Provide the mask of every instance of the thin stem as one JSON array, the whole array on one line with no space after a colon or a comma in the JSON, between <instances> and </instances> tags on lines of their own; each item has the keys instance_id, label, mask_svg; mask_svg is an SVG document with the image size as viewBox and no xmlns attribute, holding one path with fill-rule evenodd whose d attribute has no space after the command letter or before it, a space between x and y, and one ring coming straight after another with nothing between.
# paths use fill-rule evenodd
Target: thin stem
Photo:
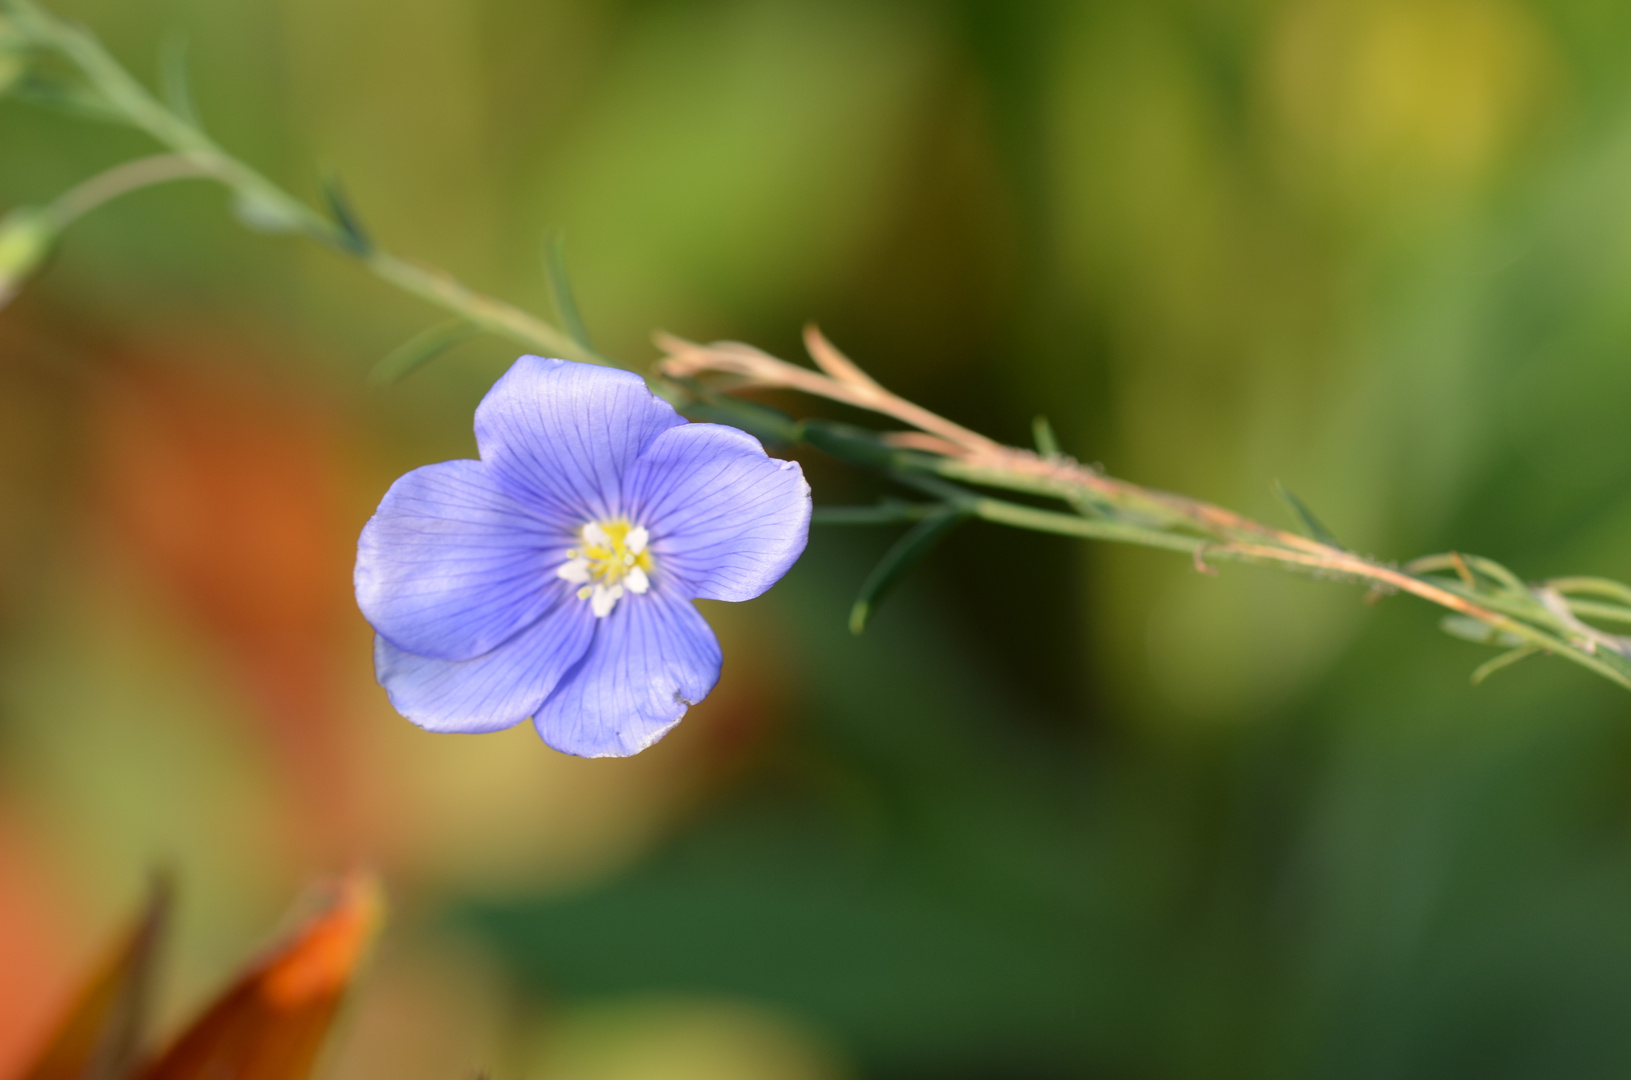
<instances>
[{"instance_id":1,"label":"thin stem","mask_svg":"<svg viewBox=\"0 0 1631 1080\"><path fill-rule=\"evenodd\" d=\"M948 501L987 521L1057 534L1127 543L1188 553L1202 572L1212 560L1263 563L1298 572L1370 582L1373 593L1405 592L1514 636L1528 649L1561 655L1631 689L1631 665L1625 662L1623 643L1580 623L1559 590L1595 593L1631 603L1631 588L1596 579L1562 579L1552 583L1553 603L1494 561L1452 553L1419 560L1402 570L1319 540L1268 526L1213 504L1120 481L1055 453L1044 455L992 442L885 390L811 329L806 344L822 371L811 371L738 343L697 344L661 334L656 341L668 353L658 368L672 377L695 379L707 373L729 374L751 385L792 389L871 410L909 425L916 430L883 434L884 444L918 453L897 455L888 471L898 480ZM978 495L948 481L1059 499L1085 512L1060 513ZM1448 568L1461 575L1455 582L1423 575ZM1483 589L1473 571L1496 586Z\"/></svg>"},{"instance_id":2,"label":"thin stem","mask_svg":"<svg viewBox=\"0 0 1631 1080\"><path fill-rule=\"evenodd\" d=\"M470 288L445 272L417 264L380 249L375 249L362 257L363 263L381 279L465 319L487 331L552 356L567 357L609 366L610 362L594 351L578 344L568 335L551 324L521 309Z\"/></svg>"},{"instance_id":3,"label":"thin stem","mask_svg":"<svg viewBox=\"0 0 1631 1080\"><path fill-rule=\"evenodd\" d=\"M1631 608L1618 605L1568 598L1568 605L1575 615L1587 618L1593 618L1627 624L1631 624Z\"/></svg>"},{"instance_id":4,"label":"thin stem","mask_svg":"<svg viewBox=\"0 0 1631 1080\"><path fill-rule=\"evenodd\" d=\"M1173 534L1112 521L1090 519L1074 515L1028 507L992 498L978 498L970 504L973 515L990 522L1075 537L1128 543L1182 552L1195 556L1222 553L1222 548L1209 548L1205 540Z\"/></svg>"},{"instance_id":5,"label":"thin stem","mask_svg":"<svg viewBox=\"0 0 1631 1080\"><path fill-rule=\"evenodd\" d=\"M301 233L336 250L356 255L379 278L481 328L543 353L603 364L609 361L549 323L517 307L473 290L442 271L428 269L377 247L359 252L342 227L225 151L196 126L166 107L115 60L91 34L51 15L31 0L5 0L6 8L22 32L37 45L52 48L76 66L91 85L123 118L174 153L163 156L178 173L162 179L180 179L181 159L187 163L187 175L212 178L233 190L242 204L253 207L257 217L285 230ZM117 194L77 190L89 208ZM156 158L129 163L138 180L145 170L157 173ZM114 188L133 179L104 174L81 188L103 182Z\"/></svg>"},{"instance_id":6,"label":"thin stem","mask_svg":"<svg viewBox=\"0 0 1631 1080\"><path fill-rule=\"evenodd\" d=\"M1563 577L1532 588L1495 561L1455 553L1418 560L1401 570L1318 539L1271 527L1210 503L1121 481L1062 455L1005 446L886 390L812 327L805 328L805 344L820 371L793 365L744 344L702 345L667 336L657 337L666 354L653 388L674 400L692 400L691 381L706 373L726 374L751 385L796 390L888 416L913 429L883 435L891 475L942 500L933 504L827 509L821 518L855 524L921 520L953 511L1010 526L1188 553L1202 572L1215 560L1267 563L1294 571L1370 582L1375 594L1404 591L1518 638L1525 646L1481 670L1485 675L1529 650L1558 654L1631 688L1631 644L1580 622L1579 615L1631 622L1631 587L1599 578ZM528 312L470 288L444 272L420 265L366 242L340 209L332 220L219 147L196 123L162 104L88 33L47 13L32 0L0 0L18 30L36 47L54 49L77 68L110 109L171 151L116 167L65 193L47 210L64 226L113 198L149 185L187 178L210 178L231 189L249 218L276 230L296 232L357 258L377 277L485 330L541 352L603 364L608 362L576 336ZM959 483L1057 499L1081 511L1065 514L980 495ZM1615 601L1609 605L1570 598L1581 593ZM1426 575L1454 570L1457 579Z\"/></svg>"},{"instance_id":7,"label":"thin stem","mask_svg":"<svg viewBox=\"0 0 1631 1080\"><path fill-rule=\"evenodd\" d=\"M829 344L813 327L806 328L806 341L817 360L829 371L826 375L786 363L743 343L726 343L703 347L665 333L655 335L655 342L668 354L661 367L665 375L683 379L698 371L707 370L738 374L761 386L789 388L893 416L956 447L974 451L1001 451L1001 445L886 391Z\"/></svg>"},{"instance_id":8,"label":"thin stem","mask_svg":"<svg viewBox=\"0 0 1631 1080\"><path fill-rule=\"evenodd\" d=\"M182 154L160 154L123 163L85 181L61 195L50 204L49 211L59 228L64 228L105 203L124 195L150 186L186 179L212 179L212 174L192 157Z\"/></svg>"}]
</instances>

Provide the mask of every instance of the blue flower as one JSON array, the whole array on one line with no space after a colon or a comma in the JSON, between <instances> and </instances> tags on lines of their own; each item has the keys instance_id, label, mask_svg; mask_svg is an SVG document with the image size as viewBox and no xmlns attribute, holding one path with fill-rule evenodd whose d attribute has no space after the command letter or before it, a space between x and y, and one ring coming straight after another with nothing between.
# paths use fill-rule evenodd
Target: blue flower
<instances>
[{"instance_id":1,"label":"blue flower","mask_svg":"<svg viewBox=\"0 0 1631 1080\"><path fill-rule=\"evenodd\" d=\"M808 486L797 463L770 458L750 435L728 426L687 422L630 372L525 355L497 382L475 411L475 432L481 460L456 460L415 469L394 483L361 534L354 580L359 607L376 632L375 670L395 709L422 728L446 733L502 730L530 717L546 744L580 757L630 755L655 743L716 685L722 660L716 637L690 601L699 598L742 602L763 593L785 573L805 547L811 511Z\"/></svg>"}]
</instances>

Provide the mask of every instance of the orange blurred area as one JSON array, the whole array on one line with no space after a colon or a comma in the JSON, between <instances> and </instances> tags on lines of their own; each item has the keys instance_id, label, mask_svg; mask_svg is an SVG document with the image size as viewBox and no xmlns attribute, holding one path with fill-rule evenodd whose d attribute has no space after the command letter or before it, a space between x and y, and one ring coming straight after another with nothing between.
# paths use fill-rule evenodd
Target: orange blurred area
<instances>
[{"instance_id":1,"label":"orange blurred area","mask_svg":"<svg viewBox=\"0 0 1631 1080\"><path fill-rule=\"evenodd\" d=\"M45 852L33 850L18 828L15 813L0 809L0 959L0 1075L18 1076L45 1041L80 974L74 965L86 963L96 945L80 938L67 910L72 897Z\"/></svg>"},{"instance_id":2,"label":"orange blurred area","mask_svg":"<svg viewBox=\"0 0 1631 1080\"><path fill-rule=\"evenodd\" d=\"M334 886L336 894L325 914L302 929L295 943L287 947L257 976L261 994L275 1008L289 1010L326 997L338 997L354 976L364 952L378 931L384 916L384 902L377 879L355 871Z\"/></svg>"},{"instance_id":3,"label":"orange blurred area","mask_svg":"<svg viewBox=\"0 0 1631 1080\"><path fill-rule=\"evenodd\" d=\"M208 345L166 344L151 352L108 357L92 388L85 422L94 439L89 459L92 539L146 582L156 585L235 675L303 816L301 844L320 857L343 856L356 826L350 778L360 765L349 760L335 684L345 670L334 658L354 650L362 634L347 588L354 553L356 509L344 499L356 489L354 457L339 446L338 424L318 397L271 381L243 357L247 342Z\"/></svg>"},{"instance_id":4,"label":"orange blurred area","mask_svg":"<svg viewBox=\"0 0 1631 1080\"><path fill-rule=\"evenodd\" d=\"M370 874L354 871L330 885L321 909L213 1001L204 1013L140 1070L140 1080L200 1080L225 1075L261 1080L305 1080L323 1049L334 1019L351 986L362 957L380 927L384 907L379 884Z\"/></svg>"}]
</instances>

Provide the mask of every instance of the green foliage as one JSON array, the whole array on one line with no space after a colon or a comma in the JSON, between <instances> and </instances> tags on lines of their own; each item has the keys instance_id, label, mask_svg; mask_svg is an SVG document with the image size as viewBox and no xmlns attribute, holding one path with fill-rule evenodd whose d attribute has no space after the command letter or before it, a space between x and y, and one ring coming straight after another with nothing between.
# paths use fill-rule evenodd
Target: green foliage
<instances>
[{"instance_id":1,"label":"green foliage","mask_svg":"<svg viewBox=\"0 0 1631 1080\"><path fill-rule=\"evenodd\" d=\"M928 513L899 538L864 581L850 612L848 624L852 634L861 634L882 601L919 562L928 555L951 530L968 518L968 511L956 504L945 504Z\"/></svg>"},{"instance_id":2,"label":"green foliage","mask_svg":"<svg viewBox=\"0 0 1631 1080\"><path fill-rule=\"evenodd\" d=\"M36 272L54 250L61 230L60 223L48 207L19 207L0 219L0 308L4 306Z\"/></svg>"},{"instance_id":3,"label":"green foliage","mask_svg":"<svg viewBox=\"0 0 1631 1080\"><path fill-rule=\"evenodd\" d=\"M651 325L794 348L790 326L815 316L886 386L1007 443L1032 438L1130 478L1272 518L1275 475L1339 523L1346 548L1389 562L1422 551L1488 551L1420 573L1549 626L1563 649L1620 671L1609 628L1629 625L1625 587L1555 578L1580 569L1631 578L1631 373L1628 20L1613 3L982 4L430 5L411 19L379 0L313 17L289 6L274 49L241 3L189 12L200 94L224 141L275 176L300 177L337 146L381 237L514 297L541 296L536 238L555 226L573 236L575 277L607 354L643 358ZM582 889L475 898L466 883L433 886L522 986L568 999L669 990L748 996L818 1019L872 1076L1061 1074L1172 1077L1615 1077L1631 1065L1627 710L1623 692L1539 655L1512 630L1451 616L1441 637L1421 608L1224 565L1151 508L1086 501L1052 511L1018 492L976 504L993 520L952 534L860 642L842 633L846 603L888 539L818 530L808 558L775 594L775 633L746 621L726 679L762 677L787 690L741 707L768 730L707 804L674 815L653 855ZM139 213L107 216L42 285L53 303L113 320L220 299L370 362L427 321L367 280L216 230L211 213L156 199ZM874 471L922 462L868 432L720 393L687 402L687 412ZM389 430L424 460L466 434L444 402L478 397L499 360L472 347L401 386ZM0 137L51 152L0 154L4 198L34 203L107 163L19 101L6 102ZM827 520L913 526L947 502L880 501L874 478L809 455ZM254 185L233 190L256 222L327 238L335 223ZM32 67L13 95L108 116L106 101ZM116 54L149 55L157 10L107 20ZM1177 557L1038 534L1045 527L1080 538L1169 541ZM563 351L586 345L553 272ZM486 313L481 325L533 349L532 327ZM77 718L65 689L38 711L66 730ZM420 297L465 304L470 295L411 277ZM1563 616L1524 583L1549 579ZM268 48L296 63L233 64ZM1311 537L1324 530L1299 501L1287 500Z\"/></svg>"},{"instance_id":4,"label":"green foliage","mask_svg":"<svg viewBox=\"0 0 1631 1080\"><path fill-rule=\"evenodd\" d=\"M1342 545L1331 532L1295 494L1277 482L1275 486L1275 493L1293 514L1303 532L1310 538L1333 548L1344 549Z\"/></svg>"},{"instance_id":5,"label":"green foliage","mask_svg":"<svg viewBox=\"0 0 1631 1080\"><path fill-rule=\"evenodd\" d=\"M574 341L586 350L593 349L588 331L579 311L568 273L562 236L557 232L547 240L545 246L545 262L556 316L562 327Z\"/></svg>"},{"instance_id":6,"label":"green foliage","mask_svg":"<svg viewBox=\"0 0 1631 1080\"><path fill-rule=\"evenodd\" d=\"M454 319L426 330L405 342L379 361L369 374L370 381L377 385L388 385L394 383L454 346L473 337L481 331L465 319Z\"/></svg>"},{"instance_id":7,"label":"green foliage","mask_svg":"<svg viewBox=\"0 0 1631 1080\"><path fill-rule=\"evenodd\" d=\"M1631 901L1631 851L1618 828L1628 735L1619 690L1552 668L1512 677L1506 693L1468 695L1465 680L1427 657L1434 637L1402 608L1385 612L1313 696L1255 725L1177 749L1154 737L1094 748L1048 726L1000 682L989 654L950 630L942 601L910 587L889 620L858 641L839 631L840 585L856 568L852 534L829 533L777 594L799 616L796 644L806 663L795 726L748 784L629 871L583 890L463 905L456 921L539 992L588 999L651 991L754 998L815 1019L856 1055L866 1076L1074 1075L1099 1070L1157 1076L1307 1077L1616 1075L1631 1046L1616 1013L1631 988L1631 937L1612 913ZM1379 669L1409 681L1413 695L1403 702Z\"/></svg>"}]
</instances>

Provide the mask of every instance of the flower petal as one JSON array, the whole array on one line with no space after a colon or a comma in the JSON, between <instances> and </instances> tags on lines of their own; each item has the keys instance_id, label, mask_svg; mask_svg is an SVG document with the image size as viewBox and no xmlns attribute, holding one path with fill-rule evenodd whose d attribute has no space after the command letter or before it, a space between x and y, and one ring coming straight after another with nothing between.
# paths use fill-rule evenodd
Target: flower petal
<instances>
[{"instance_id":1,"label":"flower petal","mask_svg":"<svg viewBox=\"0 0 1631 1080\"><path fill-rule=\"evenodd\" d=\"M538 619L556 599L555 572L573 538L568 530L539 518L500 489L482 462L458 460L417 468L394 483L360 536L354 582L358 605L373 628L399 648L421 656L464 661L487 653Z\"/></svg>"},{"instance_id":2,"label":"flower petal","mask_svg":"<svg viewBox=\"0 0 1631 1080\"><path fill-rule=\"evenodd\" d=\"M707 623L688 600L653 589L645 595L624 597L597 626L595 636L579 667L559 685L533 719L542 740L561 752L585 757L630 756L652 745L677 724L689 707L708 695L718 680L722 660L718 642Z\"/></svg>"},{"instance_id":3,"label":"flower petal","mask_svg":"<svg viewBox=\"0 0 1631 1080\"><path fill-rule=\"evenodd\" d=\"M752 435L724 425L697 423L667 430L655 439L637 462L626 484L628 512L651 530L651 550L658 575L672 575L688 596L741 602L762 594L785 573L805 548L811 514L810 490L798 463L769 457Z\"/></svg>"},{"instance_id":4,"label":"flower petal","mask_svg":"<svg viewBox=\"0 0 1631 1080\"><path fill-rule=\"evenodd\" d=\"M503 730L533 715L567 672L582 658L593 636L595 621L584 604L565 594L556 608L510 640L483 656L461 662L433 659L404 652L382 636L375 637L375 673L397 712L429 731L473 733Z\"/></svg>"},{"instance_id":5,"label":"flower petal","mask_svg":"<svg viewBox=\"0 0 1631 1080\"><path fill-rule=\"evenodd\" d=\"M641 451L664 430L686 423L669 404L654 396L638 376L618 369L528 355L520 358L487 394L475 412L475 432L483 461L492 468L500 484L520 499L543 502L555 515L574 519L575 526L616 515L623 478Z\"/></svg>"}]
</instances>

